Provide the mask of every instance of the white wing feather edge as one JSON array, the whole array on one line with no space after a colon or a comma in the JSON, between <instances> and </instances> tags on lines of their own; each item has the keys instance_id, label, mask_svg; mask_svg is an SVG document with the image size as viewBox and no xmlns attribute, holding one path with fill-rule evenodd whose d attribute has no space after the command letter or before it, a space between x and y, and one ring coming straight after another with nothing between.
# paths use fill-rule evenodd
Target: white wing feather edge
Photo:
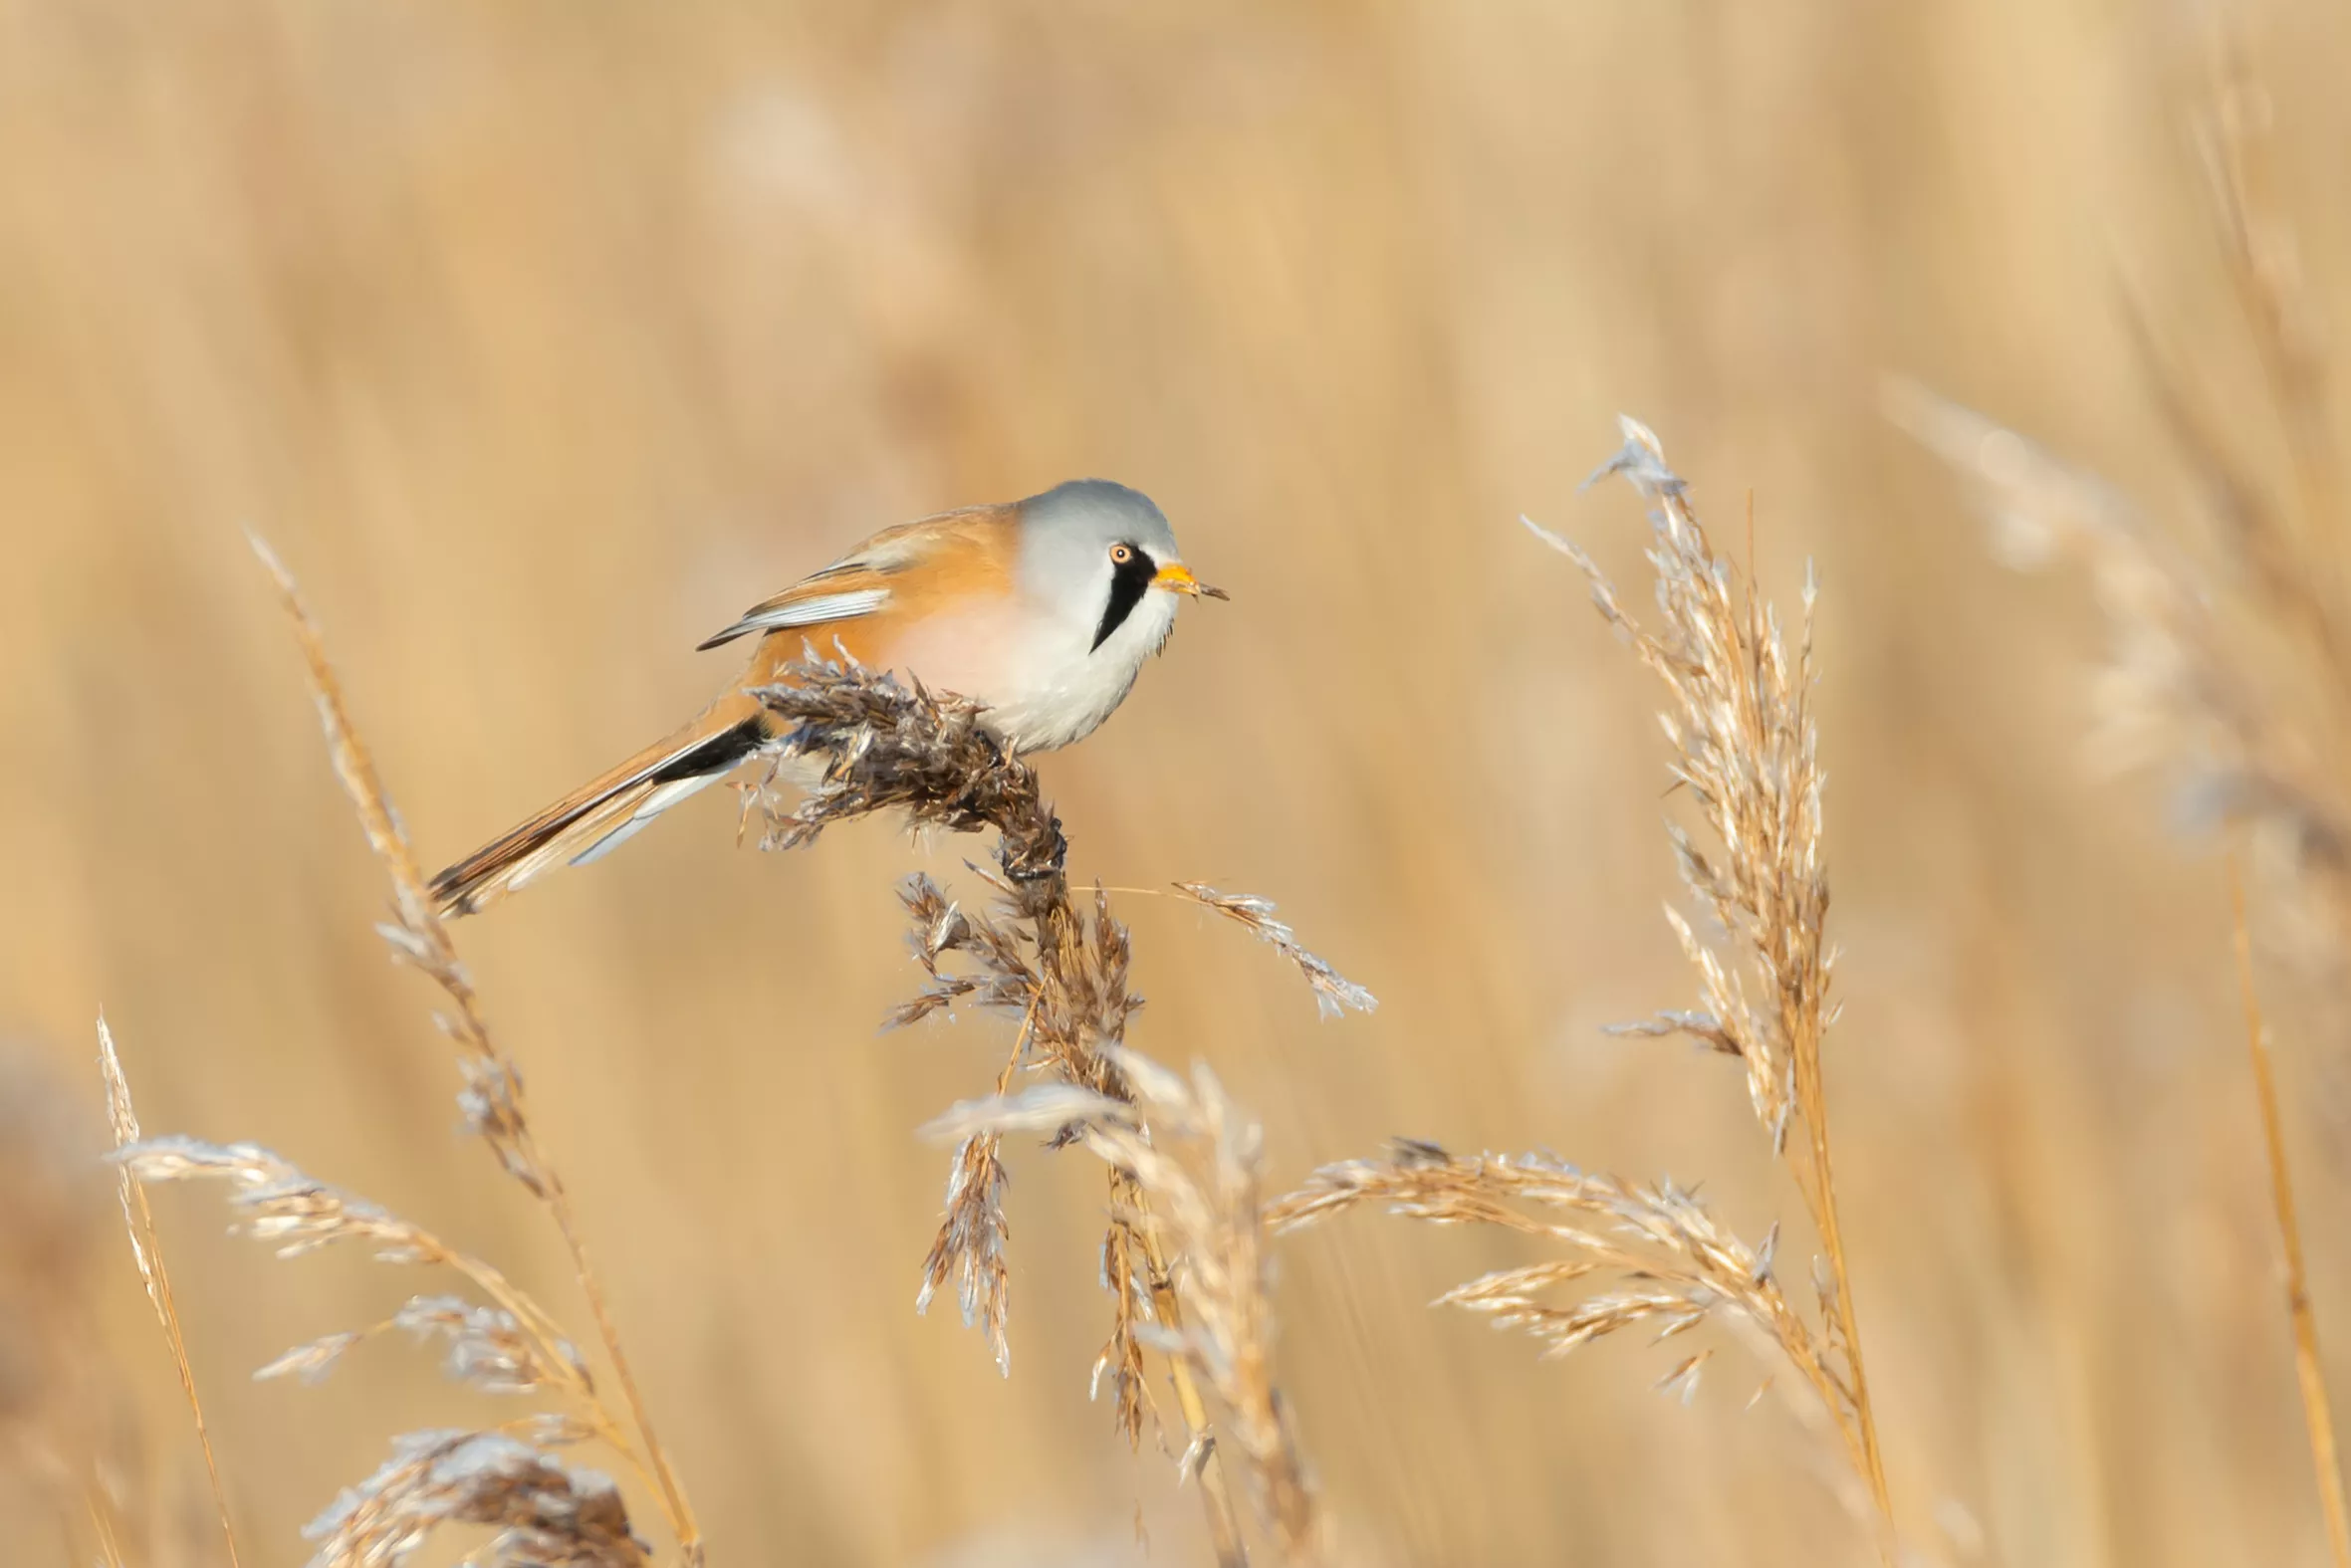
<instances>
[{"instance_id":1,"label":"white wing feather edge","mask_svg":"<svg viewBox=\"0 0 2351 1568\"><path fill-rule=\"evenodd\" d=\"M891 593L885 588L869 588L814 596L747 615L721 632L720 637L728 640L755 631L766 631L859 617L873 613L889 599Z\"/></svg>"}]
</instances>

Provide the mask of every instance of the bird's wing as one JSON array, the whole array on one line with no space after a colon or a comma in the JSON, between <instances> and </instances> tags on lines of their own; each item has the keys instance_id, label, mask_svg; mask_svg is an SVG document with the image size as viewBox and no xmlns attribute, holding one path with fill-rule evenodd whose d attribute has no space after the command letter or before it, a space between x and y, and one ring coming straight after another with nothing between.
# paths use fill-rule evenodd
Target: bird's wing
<instances>
[{"instance_id":1,"label":"bird's wing","mask_svg":"<svg viewBox=\"0 0 2351 1568\"><path fill-rule=\"evenodd\" d=\"M737 620L697 646L703 651L750 634L819 626L871 616L887 608L914 609L906 600L932 600L957 589L1002 588L1009 584L1017 508L984 507L943 514L883 530L839 560L746 610Z\"/></svg>"}]
</instances>

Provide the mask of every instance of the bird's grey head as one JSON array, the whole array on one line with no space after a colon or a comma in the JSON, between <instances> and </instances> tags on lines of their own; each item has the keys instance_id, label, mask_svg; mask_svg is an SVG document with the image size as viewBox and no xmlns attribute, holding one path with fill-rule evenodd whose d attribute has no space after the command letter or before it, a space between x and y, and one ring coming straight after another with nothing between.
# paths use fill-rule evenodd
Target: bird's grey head
<instances>
[{"instance_id":1,"label":"bird's grey head","mask_svg":"<svg viewBox=\"0 0 2351 1568\"><path fill-rule=\"evenodd\" d=\"M1105 479L1070 480L1021 503L1028 535L1056 553L1080 549L1105 556L1110 545L1124 542L1141 548L1160 563L1180 559L1173 532L1158 507L1141 492Z\"/></svg>"},{"instance_id":2,"label":"bird's grey head","mask_svg":"<svg viewBox=\"0 0 2351 1568\"><path fill-rule=\"evenodd\" d=\"M1088 649L1100 648L1123 629L1143 635L1154 648L1172 624L1176 594L1196 595L1202 589L1183 566L1174 534L1159 508L1140 492L1103 479L1069 481L1023 502L1023 579L1032 594L1086 636Z\"/></svg>"}]
</instances>

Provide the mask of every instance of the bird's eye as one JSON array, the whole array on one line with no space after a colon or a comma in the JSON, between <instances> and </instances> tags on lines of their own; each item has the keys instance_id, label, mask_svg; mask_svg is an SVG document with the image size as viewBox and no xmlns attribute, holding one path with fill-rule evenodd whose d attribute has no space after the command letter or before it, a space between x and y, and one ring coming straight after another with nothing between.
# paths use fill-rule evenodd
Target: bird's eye
<instances>
[{"instance_id":1,"label":"bird's eye","mask_svg":"<svg viewBox=\"0 0 2351 1568\"><path fill-rule=\"evenodd\" d=\"M1109 553L1110 559L1115 565L1126 565L1134 560L1135 552L1131 546L1121 543L1112 546Z\"/></svg>"}]
</instances>

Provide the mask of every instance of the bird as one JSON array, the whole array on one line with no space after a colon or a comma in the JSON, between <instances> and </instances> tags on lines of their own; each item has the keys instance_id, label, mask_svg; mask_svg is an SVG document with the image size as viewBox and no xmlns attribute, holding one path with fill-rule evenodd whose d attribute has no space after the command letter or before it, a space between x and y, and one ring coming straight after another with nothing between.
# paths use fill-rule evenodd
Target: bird
<instances>
[{"instance_id":1,"label":"bird","mask_svg":"<svg viewBox=\"0 0 2351 1568\"><path fill-rule=\"evenodd\" d=\"M667 809L758 758L780 752L789 732L755 693L791 681L790 666L816 652L908 677L981 704L980 724L1013 755L1054 750L1085 739L1123 703L1147 659L1165 647L1182 598L1230 597L1193 576L1162 511L1140 491L1106 480L1081 478L1012 503L953 510L881 530L824 567L752 606L698 646L697 652L755 638L741 675L687 724L554 801L432 878L430 894L445 918L477 913L560 864L583 865L604 856Z\"/></svg>"}]
</instances>

